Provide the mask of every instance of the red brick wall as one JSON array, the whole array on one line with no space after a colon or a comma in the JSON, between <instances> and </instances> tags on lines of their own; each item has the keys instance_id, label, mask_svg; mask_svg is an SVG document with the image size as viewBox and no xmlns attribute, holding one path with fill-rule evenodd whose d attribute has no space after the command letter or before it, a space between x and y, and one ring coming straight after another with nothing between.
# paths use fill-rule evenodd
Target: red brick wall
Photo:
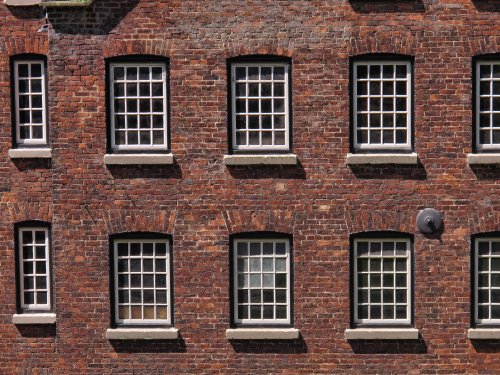
<instances>
[{"instance_id":1,"label":"red brick wall","mask_svg":"<svg viewBox=\"0 0 500 375\"><path fill-rule=\"evenodd\" d=\"M44 23L42 10L0 7L0 153L0 250L0 373L44 373L256 373L495 373L500 371L500 342L473 343L466 338L470 323L470 234L500 230L499 167L469 168L465 155L472 150L471 61L474 55L500 52L499 4L485 0L329 1L97 0L90 9L49 9L50 33L35 32ZM349 56L379 52L407 54L415 57L415 148L422 164L416 166L347 167L344 159L349 150ZM271 54L291 57L293 66L293 151L301 159L298 167L226 167L222 161L228 145L226 58L247 54ZM349 235L355 232L393 230L414 234L415 325L423 337L417 342L368 341L346 342L343 331L349 327ZM105 58L125 54L153 54L170 58L171 147L177 163L172 166L107 167L102 163L106 148ZM111 342L104 337L110 318L108 235L128 231L154 231L173 235L175 301L174 320L182 339L172 342ZM301 330L302 339L290 342L229 342L224 336L229 324L229 234L264 230L293 234L294 260L294 325ZM12 161L6 156L11 144L11 121L9 56L28 52L48 55L52 162ZM55 306L58 320L55 328L22 327L10 324L15 310L14 222L36 219L51 222L54 260ZM445 229L440 238L426 238L417 231L414 218L423 207L433 207L444 214Z\"/></svg>"}]
</instances>

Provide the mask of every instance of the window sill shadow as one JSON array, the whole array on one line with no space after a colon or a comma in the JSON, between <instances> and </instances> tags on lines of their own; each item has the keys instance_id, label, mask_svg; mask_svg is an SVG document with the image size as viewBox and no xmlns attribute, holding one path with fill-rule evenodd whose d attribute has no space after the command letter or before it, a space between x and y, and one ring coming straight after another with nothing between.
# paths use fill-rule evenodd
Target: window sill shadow
<instances>
[{"instance_id":1,"label":"window sill shadow","mask_svg":"<svg viewBox=\"0 0 500 375\"><path fill-rule=\"evenodd\" d=\"M348 0L352 7L355 12L360 13L425 13L425 6L422 0L401 0L397 1L385 0Z\"/></svg>"},{"instance_id":2,"label":"window sill shadow","mask_svg":"<svg viewBox=\"0 0 500 375\"><path fill-rule=\"evenodd\" d=\"M184 340L180 332L179 333L178 338L174 340L140 340L142 339L134 340L110 340L109 342L116 353L184 353L188 351Z\"/></svg>"},{"instance_id":3,"label":"window sill shadow","mask_svg":"<svg viewBox=\"0 0 500 375\"><path fill-rule=\"evenodd\" d=\"M301 335L299 338L294 340L239 340L233 339L229 340L230 344L235 352L240 353L266 353L289 354L296 354L307 353L308 349L307 346Z\"/></svg>"},{"instance_id":4,"label":"window sill shadow","mask_svg":"<svg viewBox=\"0 0 500 375\"><path fill-rule=\"evenodd\" d=\"M427 345L420 335L418 340L349 340L347 341L355 354L427 354Z\"/></svg>"},{"instance_id":5,"label":"window sill shadow","mask_svg":"<svg viewBox=\"0 0 500 375\"><path fill-rule=\"evenodd\" d=\"M248 165L242 166L226 165L226 167L232 177L236 179L267 179L271 178L276 179L299 179L306 180L306 173L299 159L296 165Z\"/></svg>"},{"instance_id":6,"label":"window sill shadow","mask_svg":"<svg viewBox=\"0 0 500 375\"><path fill-rule=\"evenodd\" d=\"M427 179L427 174L425 169L419 159L417 164L412 165L394 164L348 164L348 167L352 172L356 178L365 179L376 179L421 180Z\"/></svg>"}]
</instances>

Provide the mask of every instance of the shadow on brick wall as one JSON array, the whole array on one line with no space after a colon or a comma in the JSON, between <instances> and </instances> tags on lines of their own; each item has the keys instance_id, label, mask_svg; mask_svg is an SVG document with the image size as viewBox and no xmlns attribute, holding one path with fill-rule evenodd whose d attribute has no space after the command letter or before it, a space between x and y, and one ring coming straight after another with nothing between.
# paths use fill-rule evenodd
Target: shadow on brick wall
<instances>
[{"instance_id":1,"label":"shadow on brick wall","mask_svg":"<svg viewBox=\"0 0 500 375\"><path fill-rule=\"evenodd\" d=\"M481 353L496 353L500 352L500 342L497 340L471 340L471 343L476 352Z\"/></svg>"},{"instance_id":2,"label":"shadow on brick wall","mask_svg":"<svg viewBox=\"0 0 500 375\"><path fill-rule=\"evenodd\" d=\"M56 337L56 324L53 325L16 325L17 328L21 336L25 338L39 338Z\"/></svg>"},{"instance_id":3,"label":"shadow on brick wall","mask_svg":"<svg viewBox=\"0 0 500 375\"><path fill-rule=\"evenodd\" d=\"M419 340L348 340L354 353L359 354L423 354L427 353L427 346L424 340L420 336Z\"/></svg>"},{"instance_id":4,"label":"shadow on brick wall","mask_svg":"<svg viewBox=\"0 0 500 375\"><path fill-rule=\"evenodd\" d=\"M50 9L49 14L49 20L56 33L69 34L106 35L116 27L124 17L136 7L140 0L96 0L89 8L70 8L66 7Z\"/></svg>"},{"instance_id":5,"label":"shadow on brick wall","mask_svg":"<svg viewBox=\"0 0 500 375\"><path fill-rule=\"evenodd\" d=\"M13 163L19 171L23 171L41 169L50 169L51 167L51 160L49 159L11 159Z\"/></svg>"},{"instance_id":6,"label":"shadow on brick wall","mask_svg":"<svg viewBox=\"0 0 500 375\"><path fill-rule=\"evenodd\" d=\"M306 344L302 337L295 340L230 340L230 343L236 353L266 353L289 354L294 354L307 353L308 349Z\"/></svg>"},{"instance_id":7,"label":"shadow on brick wall","mask_svg":"<svg viewBox=\"0 0 500 375\"><path fill-rule=\"evenodd\" d=\"M425 12L425 7L422 0L400 0L396 1L388 0L348 0L355 12L362 13L406 13Z\"/></svg>"},{"instance_id":8,"label":"shadow on brick wall","mask_svg":"<svg viewBox=\"0 0 500 375\"><path fill-rule=\"evenodd\" d=\"M120 353L183 353L187 351L185 341L179 333L179 338L176 340L111 340L110 342L115 352Z\"/></svg>"},{"instance_id":9,"label":"shadow on brick wall","mask_svg":"<svg viewBox=\"0 0 500 375\"><path fill-rule=\"evenodd\" d=\"M478 11L483 12L500 12L500 0L472 0L472 2L474 6Z\"/></svg>"},{"instance_id":10,"label":"shadow on brick wall","mask_svg":"<svg viewBox=\"0 0 500 375\"><path fill-rule=\"evenodd\" d=\"M271 178L278 179L306 179L306 172L300 162L296 165L283 165L279 166L265 165L243 166L227 166L227 168L232 177L236 179L267 179Z\"/></svg>"},{"instance_id":11,"label":"shadow on brick wall","mask_svg":"<svg viewBox=\"0 0 500 375\"><path fill-rule=\"evenodd\" d=\"M478 180L496 180L500 179L500 165L471 165L470 167L474 174Z\"/></svg>"},{"instance_id":12,"label":"shadow on brick wall","mask_svg":"<svg viewBox=\"0 0 500 375\"><path fill-rule=\"evenodd\" d=\"M7 8L14 17L23 20L42 20L45 16L43 9L44 8L38 7L13 7L7 6Z\"/></svg>"},{"instance_id":13,"label":"shadow on brick wall","mask_svg":"<svg viewBox=\"0 0 500 375\"><path fill-rule=\"evenodd\" d=\"M423 165L419 161L419 165L350 165L349 167L354 175L358 178L367 179L383 179L424 180L427 178L427 174Z\"/></svg>"},{"instance_id":14,"label":"shadow on brick wall","mask_svg":"<svg viewBox=\"0 0 500 375\"><path fill-rule=\"evenodd\" d=\"M124 166L116 165L108 165L107 167L113 178L118 179L150 178L151 179L182 179L182 172L179 165L174 161L174 165L122 165Z\"/></svg>"}]
</instances>

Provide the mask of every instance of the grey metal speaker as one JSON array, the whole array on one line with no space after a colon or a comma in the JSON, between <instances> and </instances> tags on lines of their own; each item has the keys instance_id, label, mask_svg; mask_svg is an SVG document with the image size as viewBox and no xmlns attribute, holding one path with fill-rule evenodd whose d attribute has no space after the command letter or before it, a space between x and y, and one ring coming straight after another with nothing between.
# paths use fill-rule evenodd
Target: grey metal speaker
<instances>
[{"instance_id":1,"label":"grey metal speaker","mask_svg":"<svg viewBox=\"0 0 500 375\"><path fill-rule=\"evenodd\" d=\"M441 231L443 223L442 215L437 211L431 208L426 208L421 210L417 216L417 226L420 231L425 234L432 234Z\"/></svg>"}]
</instances>

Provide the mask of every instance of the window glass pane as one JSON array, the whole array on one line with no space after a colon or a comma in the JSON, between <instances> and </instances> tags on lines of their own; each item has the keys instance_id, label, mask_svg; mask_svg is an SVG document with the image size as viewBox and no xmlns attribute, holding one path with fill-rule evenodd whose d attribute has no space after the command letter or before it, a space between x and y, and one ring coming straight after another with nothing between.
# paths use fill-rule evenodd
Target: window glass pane
<instances>
[{"instance_id":1,"label":"window glass pane","mask_svg":"<svg viewBox=\"0 0 500 375\"><path fill-rule=\"evenodd\" d=\"M235 114L233 118L233 129L236 149L269 149L276 148L285 149L288 143L287 137L288 127L287 109L286 105L288 93L287 87L288 79L285 75L284 64L277 63L275 64L263 64L259 67L252 63L245 66L237 66L233 72L232 94ZM254 130L248 133L239 131L246 128Z\"/></svg>"},{"instance_id":2,"label":"window glass pane","mask_svg":"<svg viewBox=\"0 0 500 375\"><path fill-rule=\"evenodd\" d=\"M355 241L355 255L357 259L357 280L355 298L355 307L357 312L356 323L374 323L379 322L408 324L407 310L409 305L407 284L409 255L409 249L407 242L391 240L372 240Z\"/></svg>"},{"instance_id":3,"label":"window glass pane","mask_svg":"<svg viewBox=\"0 0 500 375\"><path fill-rule=\"evenodd\" d=\"M254 322L269 323L282 320L287 321L288 317L288 276L287 271L289 258L286 243L281 240L236 240L235 245L235 274L237 282L237 287L233 295L236 300L237 310L236 322L245 324Z\"/></svg>"},{"instance_id":4,"label":"window glass pane","mask_svg":"<svg viewBox=\"0 0 500 375\"><path fill-rule=\"evenodd\" d=\"M113 129L122 129L122 132L114 132L114 144L116 148L144 149L162 146L166 146L165 130L167 125L165 119L166 114L165 101L166 74L162 73L166 69L165 65L153 63L139 63L135 66L116 63L114 67L115 71L115 79L112 83L114 88L111 99L115 113L126 115L122 117L114 116L112 125ZM116 72L119 68L126 72L124 77L120 75L120 79L116 79ZM143 128L143 132L138 132L133 129ZM151 132L152 127L159 131ZM150 115L155 112L155 116ZM124 96L126 99L119 98Z\"/></svg>"},{"instance_id":5,"label":"window glass pane","mask_svg":"<svg viewBox=\"0 0 500 375\"><path fill-rule=\"evenodd\" d=\"M119 312L116 323L121 324L154 324L160 322L168 323L170 319L168 312L169 297L168 282L169 276L168 272L169 268L168 261L167 242L162 240L121 240L116 244L114 257L118 256L116 270L117 274L118 300L114 302Z\"/></svg>"}]
</instances>

